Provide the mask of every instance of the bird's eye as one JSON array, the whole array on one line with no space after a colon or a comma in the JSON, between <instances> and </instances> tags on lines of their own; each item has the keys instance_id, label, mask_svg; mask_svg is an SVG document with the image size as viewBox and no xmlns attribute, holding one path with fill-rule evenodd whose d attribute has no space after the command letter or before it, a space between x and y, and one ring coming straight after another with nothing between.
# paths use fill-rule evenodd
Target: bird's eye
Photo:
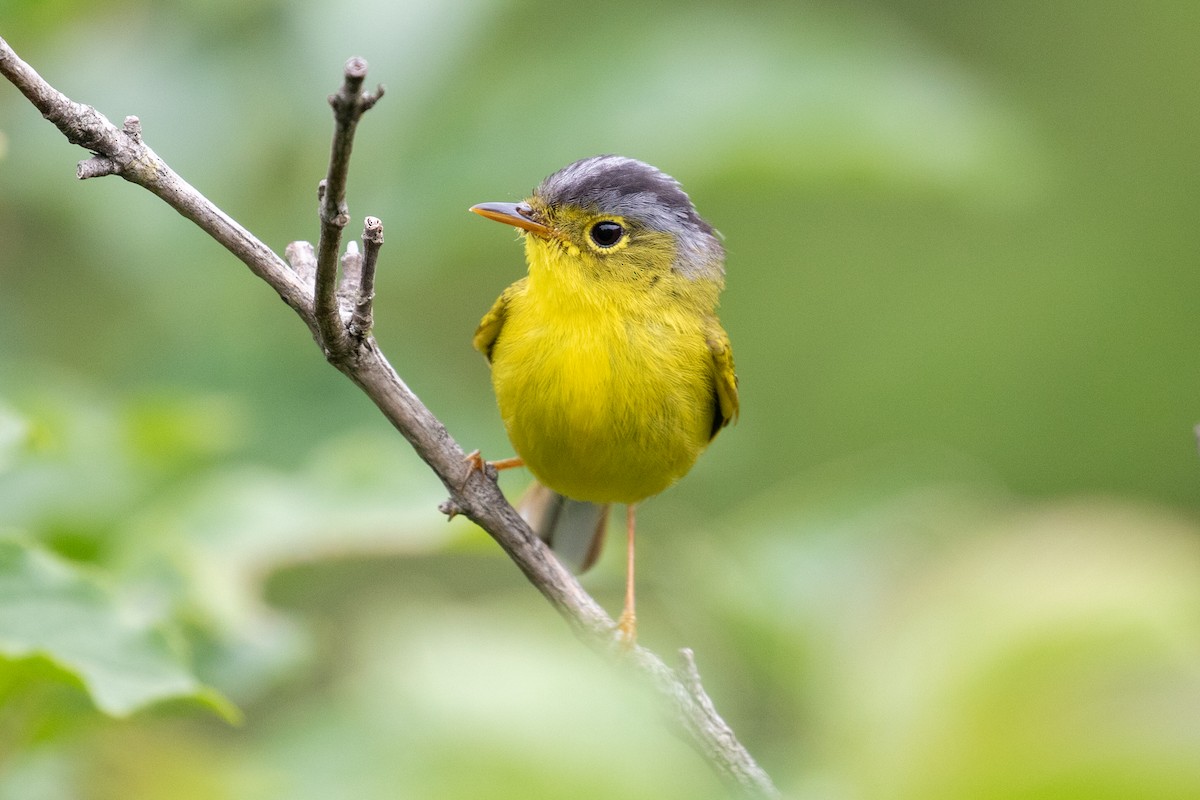
<instances>
[{"instance_id":1,"label":"bird's eye","mask_svg":"<svg viewBox=\"0 0 1200 800\"><path fill-rule=\"evenodd\" d=\"M619 242L624 233L624 229L620 224L610 221L601 221L592 226L590 230L590 235L595 244L603 248L611 247Z\"/></svg>"}]
</instances>

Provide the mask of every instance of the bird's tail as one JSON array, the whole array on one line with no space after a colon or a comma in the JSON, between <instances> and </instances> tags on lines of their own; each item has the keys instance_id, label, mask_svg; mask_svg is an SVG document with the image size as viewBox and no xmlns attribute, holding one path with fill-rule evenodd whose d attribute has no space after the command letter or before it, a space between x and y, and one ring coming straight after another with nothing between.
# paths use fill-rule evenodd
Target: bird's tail
<instances>
[{"instance_id":1,"label":"bird's tail","mask_svg":"<svg viewBox=\"0 0 1200 800\"><path fill-rule=\"evenodd\" d=\"M534 481L518 502L518 511L539 537L548 544L562 562L577 575L584 572L594 564L602 550L609 510L609 504L598 504L570 499Z\"/></svg>"}]
</instances>

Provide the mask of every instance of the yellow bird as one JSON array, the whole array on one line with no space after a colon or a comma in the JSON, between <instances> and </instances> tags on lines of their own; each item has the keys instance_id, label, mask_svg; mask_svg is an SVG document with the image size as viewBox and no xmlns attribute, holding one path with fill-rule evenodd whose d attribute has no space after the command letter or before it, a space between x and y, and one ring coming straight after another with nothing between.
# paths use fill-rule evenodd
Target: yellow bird
<instances>
[{"instance_id":1,"label":"yellow bird","mask_svg":"<svg viewBox=\"0 0 1200 800\"><path fill-rule=\"evenodd\" d=\"M547 177L523 203L480 203L470 211L517 228L523 235L529 275L508 287L480 322L473 345L489 359L498 406L517 458L491 463L498 468L525 465L541 485L528 492L521 512L556 551L573 550L578 569L586 569L598 555L609 503L627 504L627 585L619 632L627 645L635 641L634 560L635 506L667 488L686 474L714 436L738 414L737 381L729 338L715 312L724 283L724 250L713 228L701 218L677 181L652 166L630 158L606 155L580 160Z\"/></svg>"}]
</instances>

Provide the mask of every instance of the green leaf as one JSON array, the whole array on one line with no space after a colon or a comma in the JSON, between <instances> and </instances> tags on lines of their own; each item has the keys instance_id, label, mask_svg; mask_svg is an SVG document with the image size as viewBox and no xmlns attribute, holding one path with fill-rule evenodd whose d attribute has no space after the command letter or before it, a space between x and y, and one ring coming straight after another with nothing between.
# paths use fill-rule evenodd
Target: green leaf
<instances>
[{"instance_id":1,"label":"green leaf","mask_svg":"<svg viewBox=\"0 0 1200 800\"><path fill-rule=\"evenodd\" d=\"M110 592L72 565L40 549L12 540L0 542L0 656L11 660L43 658L81 682L98 709L114 717L124 717L155 702L167 700L192 700L202 704L233 723L241 716L231 702L201 682L192 674L165 634L120 605Z\"/></svg>"}]
</instances>

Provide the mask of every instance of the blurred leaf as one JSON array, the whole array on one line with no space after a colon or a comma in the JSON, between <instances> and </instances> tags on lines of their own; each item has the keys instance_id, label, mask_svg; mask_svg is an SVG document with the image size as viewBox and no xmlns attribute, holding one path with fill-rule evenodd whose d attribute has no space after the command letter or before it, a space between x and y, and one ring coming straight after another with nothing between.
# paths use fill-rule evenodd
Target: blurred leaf
<instances>
[{"instance_id":1,"label":"blurred leaf","mask_svg":"<svg viewBox=\"0 0 1200 800\"><path fill-rule=\"evenodd\" d=\"M140 459L162 467L180 470L194 466L198 460L228 454L235 450L238 443L246 438L244 411L235 399L227 395L178 394L173 396L159 394L154 396L134 399L123 408L126 428L125 435L134 454Z\"/></svg>"},{"instance_id":2,"label":"blurred leaf","mask_svg":"<svg viewBox=\"0 0 1200 800\"><path fill-rule=\"evenodd\" d=\"M843 695L851 704L847 719L859 735L861 761L876 768L863 777L916 798L1004 798L1016 795L1053 798L1193 797L1200 793L1200 763L1193 757L1200 745L1200 532L1194 523L1157 511L1093 499L1032 508L983 526L933 558L896 586L875 622L854 645L863 648L844 677Z\"/></svg>"},{"instance_id":3,"label":"blurred leaf","mask_svg":"<svg viewBox=\"0 0 1200 800\"><path fill-rule=\"evenodd\" d=\"M158 755L174 749L154 733L113 745L100 763L118 763L137 776L142 793L132 794L128 782L112 789L125 800L174 796L171 787L194 769L196 753L227 767L227 785L247 787L241 796L283 800L429 798L486 798L497 800L551 797L701 800L726 796L708 766L662 724L653 701L572 639L557 620L532 625L518 606L502 603L483 611L473 608L382 609L358 615L349 646L338 653L339 672L326 692L305 695L263 722L252 741L228 742L214 756L199 741L167 762Z\"/></svg>"},{"instance_id":4,"label":"blurred leaf","mask_svg":"<svg viewBox=\"0 0 1200 800\"><path fill-rule=\"evenodd\" d=\"M445 491L401 441L354 433L326 442L314 451L306 464L292 473L259 466L233 467L197 480L150 508L134 523L143 543L157 538L192 570L196 591L211 609L225 609L230 619L238 619L246 608L259 607L262 581L273 571L294 564L355 555L418 553L440 549L462 528L447 525L437 506Z\"/></svg>"},{"instance_id":5,"label":"blurred leaf","mask_svg":"<svg viewBox=\"0 0 1200 800\"><path fill-rule=\"evenodd\" d=\"M26 443L29 435L29 427L24 418L0 402L0 475L10 468L13 460Z\"/></svg>"},{"instance_id":6,"label":"blurred leaf","mask_svg":"<svg viewBox=\"0 0 1200 800\"><path fill-rule=\"evenodd\" d=\"M847 505L849 483L825 485L814 475L792 494L796 507L779 507L785 488L747 505L736 518L738 527L766 525L757 535L742 539L737 557L695 551L685 573L721 576L702 597L723 632L706 653L738 661L736 686L776 686L759 701L762 724L777 742L818 744L775 756L797 764L804 784L838 786L849 796L936 799L1021 797L1090 800L1131 797L1186 798L1200 795L1200 605L1200 525L1169 513L1099 498L1023 507L953 482L886 486L863 472L864 493Z\"/></svg>"},{"instance_id":7,"label":"blurred leaf","mask_svg":"<svg viewBox=\"0 0 1200 800\"><path fill-rule=\"evenodd\" d=\"M51 748L44 747L23 751L7 761L4 770L0 772L0 800L78 800L80 795L76 788L76 777L72 762L61 753Z\"/></svg>"},{"instance_id":8,"label":"blurred leaf","mask_svg":"<svg viewBox=\"0 0 1200 800\"><path fill-rule=\"evenodd\" d=\"M17 366L0 361L0 375L24 374L29 380L9 399L24 418L20 459L0 482L0 519L57 546L59 537L76 543L61 549L84 558L115 543L106 536L142 493L152 485L152 476L131 458L113 401L96 387L80 381L56 379L29 366Z\"/></svg>"},{"instance_id":9,"label":"blurred leaf","mask_svg":"<svg viewBox=\"0 0 1200 800\"><path fill-rule=\"evenodd\" d=\"M0 541L0 654L9 659L43 658L82 683L99 709L112 716L126 716L150 704L169 699L196 700L229 721L237 721L240 713L216 691L201 684L189 671L164 634L146 622L138 620L108 592L77 569L42 550L13 541ZM12 664L2 664L0 670L11 669Z\"/></svg>"},{"instance_id":10,"label":"blurred leaf","mask_svg":"<svg viewBox=\"0 0 1200 800\"><path fill-rule=\"evenodd\" d=\"M346 558L414 554L437 551L469 529L463 525L448 525L436 508L445 491L401 440L356 432L327 441L311 451L307 462L290 472L261 466L230 466L198 477L163 495L129 521L129 537L140 546L125 559L125 574L146 584L146 591L175 605L177 612L191 620L208 645L201 654L204 674L245 702L269 687L307 654L306 636L299 625L263 602L263 585L276 571L296 565Z\"/></svg>"}]
</instances>

